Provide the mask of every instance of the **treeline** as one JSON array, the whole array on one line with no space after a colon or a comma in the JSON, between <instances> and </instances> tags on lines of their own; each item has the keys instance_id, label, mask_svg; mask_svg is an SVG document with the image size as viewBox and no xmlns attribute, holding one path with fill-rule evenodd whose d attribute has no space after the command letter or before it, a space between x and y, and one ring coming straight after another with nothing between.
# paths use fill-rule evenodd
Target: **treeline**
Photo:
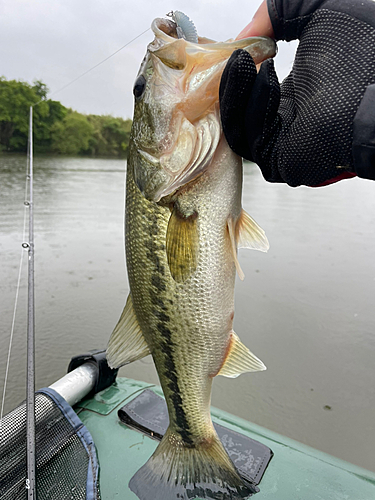
<instances>
[{"instance_id":1,"label":"treeline","mask_svg":"<svg viewBox=\"0 0 375 500\"><path fill-rule=\"evenodd\" d=\"M33 127L34 149L35 153L46 153L76 155L126 157L128 147L131 125L131 119L126 120L110 116L84 115L65 107L59 102L47 98L48 90L47 86L41 81L36 81L31 85L22 81L10 80L0 77L0 151L13 152L27 152L29 117L29 108L33 105Z\"/></svg>"}]
</instances>

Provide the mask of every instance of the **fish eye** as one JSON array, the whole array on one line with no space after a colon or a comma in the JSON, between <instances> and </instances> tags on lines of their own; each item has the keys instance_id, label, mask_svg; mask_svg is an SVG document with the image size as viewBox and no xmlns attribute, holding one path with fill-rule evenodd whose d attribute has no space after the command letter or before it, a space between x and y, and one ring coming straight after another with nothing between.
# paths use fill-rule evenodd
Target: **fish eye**
<instances>
[{"instance_id":1,"label":"fish eye","mask_svg":"<svg viewBox=\"0 0 375 500\"><path fill-rule=\"evenodd\" d=\"M134 85L133 92L134 95L136 99L137 99L141 97L145 89L146 85L146 80L144 76L142 75L140 75L136 80Z\"/></svg>"}]
</instances>

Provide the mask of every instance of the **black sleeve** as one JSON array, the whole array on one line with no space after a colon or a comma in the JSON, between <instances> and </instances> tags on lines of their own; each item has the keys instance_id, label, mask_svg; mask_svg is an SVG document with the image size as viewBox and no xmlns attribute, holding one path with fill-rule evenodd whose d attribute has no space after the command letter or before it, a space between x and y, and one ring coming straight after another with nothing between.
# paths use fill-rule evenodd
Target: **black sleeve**
<instances>
[{"instance_id":1,"label":"black sleeve","mask_svg":"<svg viewBox=\"0 0 375 500\"><path fill-rule=\"evenodd\" d=\"M285 182L292 186L304 185L315 186L326 184L355 175L375 180L375 2L371 0L268 0L268 7L276 38L280 40L300 40L291 74L279 85L272 61L266 61L257 75L251 57L244 51L236 51L231 57L223 74L220 89L220 100L223 129L229 144L235 152L259 165L266 180L273 182Z\"/></svg>"},{"instance_id":2,"label":"black sleeve","mask_svg":"<svg viewBox=\"0 0 375 500\"><path fill-rule=\"evenodd\" d=\"M371 0L367 0L363 1L359 0L267 0L268 10L271 21L273 26L276 39L279 40L291 41L300 38L306 26L317 11L324 10L345 14L352 18L375 27L375 2Z\"/></svg>"}]
</instances>

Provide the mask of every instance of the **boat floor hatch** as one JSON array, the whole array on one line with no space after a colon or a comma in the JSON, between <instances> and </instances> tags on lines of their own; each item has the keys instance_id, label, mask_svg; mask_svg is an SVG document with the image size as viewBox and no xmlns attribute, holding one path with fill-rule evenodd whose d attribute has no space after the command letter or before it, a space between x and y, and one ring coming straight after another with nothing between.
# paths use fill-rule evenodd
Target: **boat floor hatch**
<instances>
[{"instance_id":1,"label":"boat floor hatch","mask_svg":"<svg viewBox=\"0 0 375 500\"><path fill-rule=\"evenodd\" d=\"M74 500L99 500L98 473L98 464L95 447L90 433L74 411L59 394L49 388L45 388L36 393L35 402L36 424L36 453L37 473L36 477L38 500L57 500L74 498ZM27 498L26 457L26 405L23 403L4 417L1 422L0 451L0 499L5 500L22 500Z\"/></svg>"},{"instance_id":2,"label":"boat floor hatch","mask_svg":"<svg viewBox=\"0 0 375 500\"><path fill-rule=\"evenodd\" d=\"M239 473L244 479L254 485L258 485L273 455L272 450L266 446L254 440L249 437L229 429L217 423L213 424L223 445ZM169 420L167 406L164 398L159 396L149 389L146 389L134 399L122 407L118 412L120 420L127 425L137 429L156 439L160 440L165 433L169 424ZM255 489L259 492L259 487Z\"/></svg>"}]
</instances>

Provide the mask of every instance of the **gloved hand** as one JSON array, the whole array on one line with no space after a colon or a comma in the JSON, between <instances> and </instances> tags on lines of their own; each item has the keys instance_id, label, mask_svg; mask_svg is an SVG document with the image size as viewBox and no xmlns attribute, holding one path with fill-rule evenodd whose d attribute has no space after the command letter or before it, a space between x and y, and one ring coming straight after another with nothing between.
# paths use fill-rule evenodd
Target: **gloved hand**
<instances>
[{"instance_id":1,"label":"gloved hand","mask_svg":"<svg viewBox=\"0 0 375 500\"><path fill-rule=\"evenodd\" d=\"M238 50L232 54L224 71L220 87L220 105L223 130L229 145L236 153L258 164L266 180L273 182L286 182L292 186L304 185L318 186L356 175L375 180L375 1L368 0L268 0L267 5L272 28L250 33L254 35L269 34L273 29L276 40L300 40L292 71L280 86L272 60L264 61L258 74L251 56L243 50ZM239 37L248 36L245 29Z\"/></svg>"}]
</instances>

